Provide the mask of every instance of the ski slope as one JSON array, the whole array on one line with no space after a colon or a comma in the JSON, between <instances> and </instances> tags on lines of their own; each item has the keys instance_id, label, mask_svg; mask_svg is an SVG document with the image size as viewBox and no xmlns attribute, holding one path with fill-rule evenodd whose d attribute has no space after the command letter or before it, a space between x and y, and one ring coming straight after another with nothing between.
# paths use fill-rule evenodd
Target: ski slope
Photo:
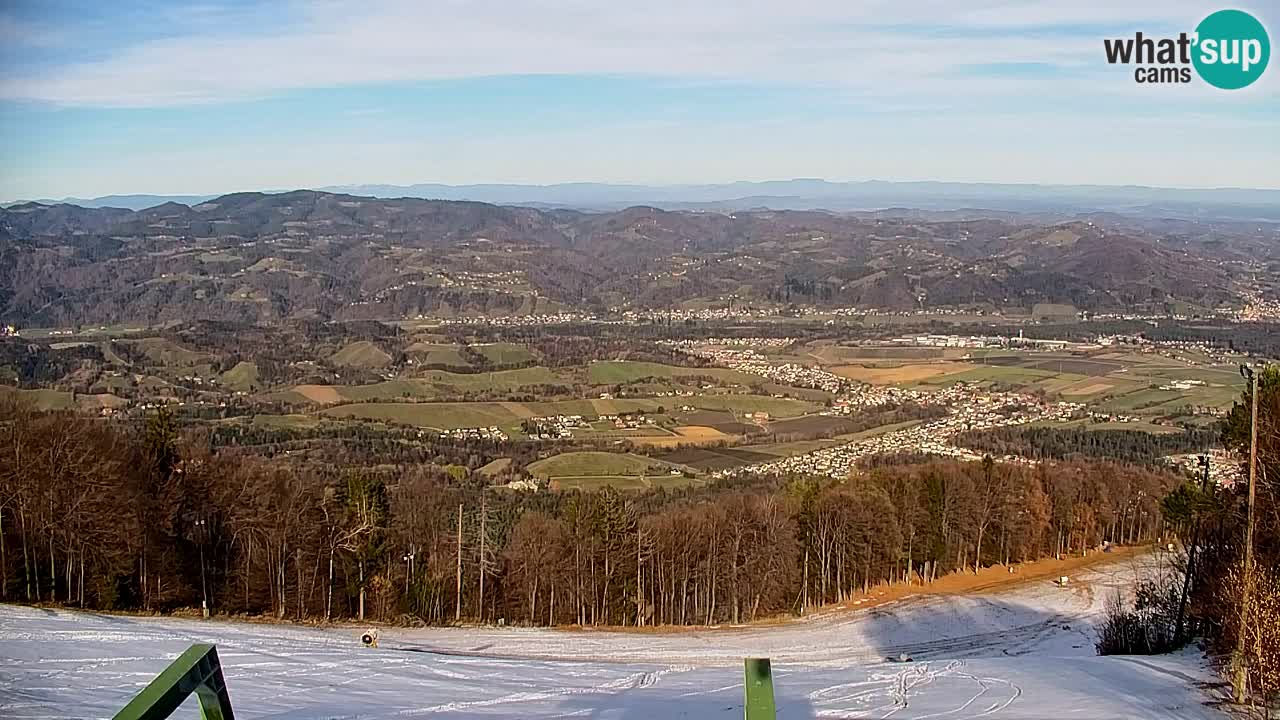
<instances>
[{"instance_id":1,"label":"ski slope","mask_svg":"<svg viewBox=\"0 0 1280 720\"><path fill-rule=\"evenodd\" d=\"M1197 685L1213 679L1196 653L1151 658L1094 656L1092 627L1112 591L1127 588L1150 558L1103 566L1074 579L1069 590L1039 581L996 595L913 598L868 610L831 612L780 625L645 633L511 628L384 630L377 650L358 647L359 628L323 629L259 624L113 616L0 605L0 718L108 718L192 642L216 642L238 719L318 719L573 717L616 719L742 717L742 657L772 657L779 718L1220 718ZM912 655L914 663L887 663L902 652Z\"/></svg>"}]
</instances>

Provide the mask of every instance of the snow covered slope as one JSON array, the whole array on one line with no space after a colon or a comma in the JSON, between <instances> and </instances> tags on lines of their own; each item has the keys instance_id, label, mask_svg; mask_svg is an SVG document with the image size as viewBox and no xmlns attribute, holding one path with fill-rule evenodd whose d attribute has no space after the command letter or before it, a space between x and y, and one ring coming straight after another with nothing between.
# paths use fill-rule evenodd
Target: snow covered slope
<instances>
[{"instance_id":1,"label":"snow covered slope","mask_svg":"<svg viewBox=\"0 0 1280 720\"><path fill-rule=\"evenodd\" d=\"M1136 570L1130 562L1107 566L1074 580L1069 590L1041 581L999 595L917 598L865 611L830 613L776 626L640 633L501 628L384 630L380 649L359 648L356 629L319 629L239 623L121 617L0 605L0 718L108 718L193 641L216 642L239 719L448 717L741 718L743 656L773 657L780 718L1219 718L1195 684L1211 679L1194 653L1159 658L1094 657L1092 626L1111 591L1129 586ZM884 658L906 652L916 661L890 664Z\"/></svg>"}]
</instances>

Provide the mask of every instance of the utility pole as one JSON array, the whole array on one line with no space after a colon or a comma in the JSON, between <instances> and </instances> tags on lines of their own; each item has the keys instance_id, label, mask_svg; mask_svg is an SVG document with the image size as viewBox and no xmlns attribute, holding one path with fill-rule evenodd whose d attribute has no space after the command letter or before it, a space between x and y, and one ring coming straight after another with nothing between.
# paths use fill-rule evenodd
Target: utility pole
<instances>
[{"instance_id":1,"label":"utility pole","mask_svg":"<svg viewBox=\"0 0 1280 720\"><path fill-rule=\"evenodd\" d=\"M1236 702L1241 704L1245 701L1247 680L1246 663L1244 656L1252 590L1252 580L1254 512L1256 491L1258 413L1259 393L1259 380L1257 371L1242 364L1240 367L1241 373L1251 384L1251 405L1250 450L1246 528L1245 534L1243 583L1237 642L1233 662L1233 683Z\"/></svg>"},{"instance_id":2,"label":"utility pole","mask_svg":"<svg viewBox=\"0 0 1280 720\"><path fill-rule=\"evenodd\" d=\"M456 579L456 598L455 621L460 622L462 603L462 535L463 505L459 503L458 510L457 535L457 556Z\"/></svg>"}]
</instances>

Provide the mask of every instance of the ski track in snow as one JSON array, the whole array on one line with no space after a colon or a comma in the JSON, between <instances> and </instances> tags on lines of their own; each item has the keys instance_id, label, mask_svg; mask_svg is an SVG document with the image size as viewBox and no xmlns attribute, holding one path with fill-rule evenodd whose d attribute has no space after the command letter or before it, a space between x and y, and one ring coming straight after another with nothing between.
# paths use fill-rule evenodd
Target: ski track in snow
<instances>
[{"instance_id":1,"label":"ski track in snow","mask_svg":"<svg viewBox=\"0 0 1280 720\"><path fill-rule=\"evenodd\" d=\"M742 657L771 657L780 718L1140 718L1220 718L1194 685L1211 677L1195 653L1149 658L1100 658L1093 656L1093 627L1111 593L1127 588L1148 558L1102 566L1075 579L1069 589L1038 581L998 594L948 597L922 596L863 611L826 611L783 625L643 633L510 628L384 629L378 650L358 647L358 628L327 629L159 618L138 618L0 605L0 718L19 720L55 718L108 718L192 642L216 642L237 716L249 720L377 720L396 718L586 717L612 719L742 717ZM914 661L894 663L904 653Z\"/></svg>"}]
</instances>

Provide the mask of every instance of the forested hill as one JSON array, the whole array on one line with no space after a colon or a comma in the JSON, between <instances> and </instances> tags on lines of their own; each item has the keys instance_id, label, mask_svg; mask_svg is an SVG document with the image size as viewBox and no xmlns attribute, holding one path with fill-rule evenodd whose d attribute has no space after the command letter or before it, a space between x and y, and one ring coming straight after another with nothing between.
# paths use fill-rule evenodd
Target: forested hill
<instances>
[{"instance_id":1,"label":"forested hill","mask_svg":"<svg viewBox=\"0 0 1280 720\"><path fill-rule=\"evenodd\" d=\"M988 219L932 220L905 215L845 215L814 211L672 212L642 206L601 214L410 198L382 199L309 191L278 194L237 193L192 206L171 202L139 211L30 203L0 210L0 320L24 327L178 320L383 319L463 313L496 315L670 307L690 300L765 305L855 306L890 310L971 306L1028 310L1045 302L1091 310L1129 309L1165 312L1174 307L1212 308L1237 303L1261 263L1276 252L1272 226L1173 222L1144 225L1101 217L1049 225L1005 214Z\"/></svg>"}]
</instances>

